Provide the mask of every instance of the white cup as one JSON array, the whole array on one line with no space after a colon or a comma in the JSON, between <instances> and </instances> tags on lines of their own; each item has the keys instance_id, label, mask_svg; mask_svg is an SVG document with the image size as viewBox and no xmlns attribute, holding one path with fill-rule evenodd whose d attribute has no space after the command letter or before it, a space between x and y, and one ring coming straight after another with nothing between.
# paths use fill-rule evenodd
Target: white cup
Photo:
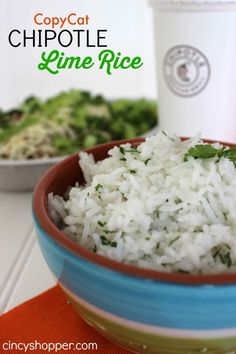
<instances>
[{"instance_id":1,"label":"white cup","mask_svg":"<svg viewBox=\"0 0 236 354\"><path fill-rule=\"evenodd\" d=\"M236 0L213 0L180 0L150 0L154 13L156 52L158 75L159 108L161 129L183 136L191 136L202 131L202 137L231 142L236 142Z\"/></svg>"}]
</instances>

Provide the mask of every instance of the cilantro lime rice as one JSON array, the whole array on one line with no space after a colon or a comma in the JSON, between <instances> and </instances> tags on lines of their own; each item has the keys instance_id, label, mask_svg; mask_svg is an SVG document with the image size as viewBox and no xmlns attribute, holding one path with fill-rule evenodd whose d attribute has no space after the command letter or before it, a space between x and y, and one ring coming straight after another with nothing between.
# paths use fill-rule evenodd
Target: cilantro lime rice
<instances>
[{"instance_id":1,"label":"cilantro lime rice","mask_svg":"<svg viewBox=\"0 0 236 354\"><path fill-rule=\"evenodd\" d=\"M49 208L52 218L68 236L91 251L117 261L166 272L178 272L196 274L236 272L236 151L217 144L211 145L202 143L198 136L183 142L177 137L169 137L162 131L156 135L148 138L137 147L126 144L109 150L109 157L102 161L96 163L91 155L81 152L79 162L84 174L86 185L72 187L66 200L59 196L49 195Z\"/></svg>"}]
</instances>

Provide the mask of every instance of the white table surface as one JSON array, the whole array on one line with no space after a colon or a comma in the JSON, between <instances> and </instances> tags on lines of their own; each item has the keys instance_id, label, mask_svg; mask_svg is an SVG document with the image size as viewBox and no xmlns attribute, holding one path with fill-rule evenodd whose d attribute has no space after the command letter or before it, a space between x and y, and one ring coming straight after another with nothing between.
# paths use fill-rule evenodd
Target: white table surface
<instances>
[{"instance_id":1,"label":"white table surface","mask_svg":"<svg viewBox=\"0 0 236 354\"><path fill-rule=\"evenodd\" d=\"M31 204L32 194L28 192L26 193L4 193L0 192L0 281L0 314L6 312L14 307L35 296L55 285L55 281L48 268L41 254L34 229L32 220L31 209Z\"/></svg>"}]
</instances>

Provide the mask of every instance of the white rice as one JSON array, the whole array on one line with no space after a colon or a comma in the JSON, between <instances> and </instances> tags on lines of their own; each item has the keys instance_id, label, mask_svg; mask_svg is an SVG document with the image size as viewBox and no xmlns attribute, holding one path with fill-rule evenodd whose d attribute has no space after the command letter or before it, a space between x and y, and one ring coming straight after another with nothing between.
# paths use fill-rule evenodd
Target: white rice
<instances>
[{"instance_id":1,"label":"white rice","mask_svg":"<svg viewBox=\"0 0 236 354\"><path fill-rule=\"evenodd\" d=\"M49 194L49 206L53 220L58 224L68 236L90 250L111 259L147 268L168 272L183 272L195 274L236 272L236 169L232 161L226 158L195 159L191 157L184 163L184 155L191 147L201 142L198 136L184 142L177 137L168 137L163 132L148 138L138 147L136 153L129 144L122 145L122 148L116 147L109 151L109 158L95 164L93 156L81 152L79 162L83 171L86 182L85 186L71 188L68 200ZM218 148L220 144L213 144Z\"/></svg>"}]
</instances>

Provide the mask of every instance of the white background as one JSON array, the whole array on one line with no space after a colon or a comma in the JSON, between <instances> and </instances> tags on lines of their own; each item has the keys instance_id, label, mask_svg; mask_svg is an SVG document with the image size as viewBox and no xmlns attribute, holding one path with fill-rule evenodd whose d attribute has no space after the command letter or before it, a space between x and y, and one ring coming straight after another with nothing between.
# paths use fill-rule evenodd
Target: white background
<instances>
[{"instance_id":1,"label":"white background","mask_svg":"<svg viewBox=\"0 0 236 354\"><path fill-rule=\"evenodd\" d=\"M152 17L152 12L147 0L121 0L117 1L111 0L41 0L0 0L0 30L1 36L0 51L0 107L6 109L18 104L27 96L32 94L47 98L62 90L66 90L70 88L80 88L103 94L108 98L123 97L156 97L156 82ZM118 70L109 76L102 70L98 70L95 66L89 70L84 71L78 70L65 70L56 75L52 75L45 71L39 71L37 68L43 48L22 47L14 48L8 44L8 34L12 29L29 30L29 34L34 29L44 29L34 24L33 17L37 12L41 12L48 16L65 16L72 12L76 13L80 16L90 15L90 23L88 27L93 35L96 29L107 29L107 40L108 48L120 52L124 55L133 56L140 55L145 63L139 70ZM52 48L64 51L67 55L84 56L89 55L96 57L98 52L103 49L88 48L82 47L78 49L74 46L66 48L56 47L56 41ZM75 25L70 27L70 29L76 29ZM51 29L48 25L43 28ZM49 46L47 52L51 51Z\"/></svg>"}]
</instances>

